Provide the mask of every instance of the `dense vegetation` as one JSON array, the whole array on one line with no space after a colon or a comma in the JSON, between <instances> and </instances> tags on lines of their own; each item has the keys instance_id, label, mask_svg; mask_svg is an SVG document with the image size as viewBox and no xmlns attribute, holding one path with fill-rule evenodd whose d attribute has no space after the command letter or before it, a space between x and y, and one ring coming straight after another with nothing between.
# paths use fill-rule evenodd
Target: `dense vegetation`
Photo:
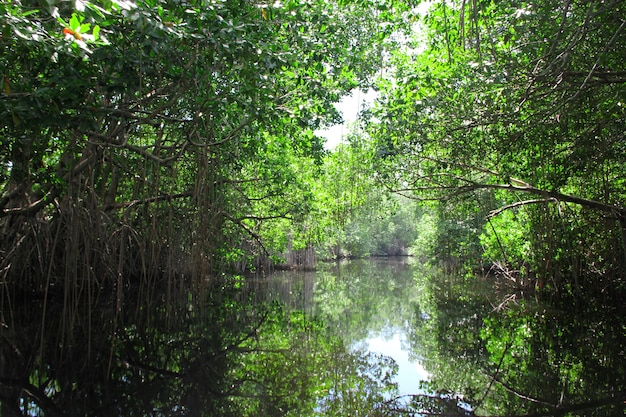
<instances>
[{"instance_id":1,"label":"dense vegetation","mask_svg":"<svg viewBox=\"0 0 626 417\"><path fill-rule=\"evenodd\" d=\"M532 276L542 286L584 285L587 280L621 280L625 254L624 185L624 26L621 2L459 2L434 2L427 14L406 4L293 2L269 4L246 2L173 3L167 2L33 2L3 3L1 133L2 276L5 282L30 290L65 282L92 282L96 287L135 277L150 279L178 276L201 277L228 269L243 270L270 263L310 265L315 251L323 257L352 256L417 252L456 265L497 265L503 274ZM316 130L340 120L333 103L356 87L374 86L378 99L343 144L327 153ZM420 207L393 196L389 190L432 203Z\"/></svg>"},{"instance_id":2,"label":"dense vegetation","mask_svg":"<svg viewBox=\"0 0 626 417\"><path fill-rule=\"evenodd\" d=\"M446 279L430 276L416 296L431 316L427 321L418 309L411 329L417 339L432 338L419 348L436 359L442 383L490 412L551 413L555 404L527 407L511 389L534 386L552 366L573 382L585 370L602 374L612 365L608 348L623 352L623 323L605 319L607 310L622 314L619 304L626 285L626 5L621 0L549 1L442 0L430 2L367 0L304 1L158 0L18 0L0 2L0 278L1 293L0 398L2 415L75 415L59 407L72 403L78 416L97 405L103 412L151 414L280 415L323 407L331 414L347 410L347 398L360 392L364 404L385 404L375 377L387 378L391 364L353 355L319 323L273 305L254 310L241 296L242 274L271 266L311 268L318 259L407 254L445 270L462 271L459 280L475 280L475 271L491 271L513 283L515 301L538 293L556 310L512 311L495 318L486 306L465 305L463 294ZM326 150L319 131L341 120L334 103L357 88L374 91L377 98L336 148ZM576 325L607 334L605 347L586 350L586 341L562 332L566 306L575 306L586 315ZM446 380L453 353L444 349L444 338L464 353L465 387ZM329 356L338 369L360 369L354 374L323 375L321 384L299 376L299 366L312 378ZM607 393L620 368L596 381L595 400ZM569 387L573 405L587 405L588 390ZM523 356L520 368L505 374L497 360L515 362ZM525 352L521 345L545 341L554 348ZM325 285L349 301L348 291L330 279ZM447 404L414 404L414 410L429 406L444 413ZM553 359L555 351L574 359L569 365ZM294 387L301 391L300 403L285 394ZM319 402L319 392L332 392L333 401ZM362 298L381 289L363 287ZM325 307L341 310L340 298ZM200 389L211 394L198 404ZM398 410L377 408L381 416ZM291 373L278 375L286 362ZM379 284L392 282L390 272ZM140 392L129 385L139 380ZM530 399L542 393L526 391Z\"/></svg>"},{"instance_id":3,"label":"dense vegetation","mask_svg":"<svg viewBox=\"0 0 626 417\"><path fill-rule=\"evenodd\" d=\"M313 131L339 119L332 103L360 84L367 84L380 66L380 54L386 39L379 26L394 16L363 4L339 4L315 1L268 4L243 1L227 2L34 2L26 1L0 4L3 27L1 68L4 89L0 110L1 152L2 275L5 282L31 289L62 282L92 282L97 286L141 276L147 279L175 274L198 278L226 269L246 266L252 258L267 258L294 244L303 245L314 240L306 219L315 198L310 191L322 164L323 144Z\"/></svg>"},{"instance_id":4,"label":"dense vegetation","mask_svg":"<svg viewBox=\"0 0 626 417\"><path fill-rule=\"evenodd\" d=\"M379 106L372 112L367 131L378 144L377 170L390 189L422 199L437 201L438 246L444 245L448 255L477 258L481 252L490 265L496 263L504 274L533 276L526 285L550 286L553 290L591 285L599 288L622 281L626 254L625 183L626 142L624 136L626 81L623 62L626 39L623 3L618 1L464 2L435 2L421 23L420 39L393 57L392 77L381 82Z\"/></svg>"}]
</instances>

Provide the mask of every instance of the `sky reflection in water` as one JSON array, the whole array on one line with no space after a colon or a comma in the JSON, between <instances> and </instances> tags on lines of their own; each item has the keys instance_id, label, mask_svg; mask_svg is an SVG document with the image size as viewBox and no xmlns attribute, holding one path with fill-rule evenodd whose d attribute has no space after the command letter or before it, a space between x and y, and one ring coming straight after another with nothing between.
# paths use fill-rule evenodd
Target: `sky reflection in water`
<instances>
[{"instance_id":1,"label":"sky reflection in water","mask_svg":"<svg viewBox=\"0 0 626 417\"><path fill-rule=\"evenodd\" d=\"M398 366L398 372L394 381L398 383L399 395L408 395L420 392L419 387L419 382L429 379L429 375L419 362L411 360L407 351L402 346L403 333L394 332L392 328L393 335L389 336L387 331L383 332L384 336L379 335L366 339L367 347L368 351L374 353L380 353L394 359Z\"/></svg>"},{"instance_id":2,"label":"sky reflection in water","mask_svg":"<svg viewBox=\"0 0 626 417\"><path fill-rule=\"evenodd\" d=\"M400 396L420 393L420 381L427 380L429 376L422 366L410 356L405 329L411 321L416 309L413 298L418 291L414 278L414 268L409 265L407 258L356 260L342 262L338 264L320 265L318 272L281 271L270 278L269 285L274 288L270 293L294 308L303 308L315 317L321 318L347 345L364 352L381 354L393 359L398 366L398 372L393 381L397 382Z\"/></svg>"}]
</instances>

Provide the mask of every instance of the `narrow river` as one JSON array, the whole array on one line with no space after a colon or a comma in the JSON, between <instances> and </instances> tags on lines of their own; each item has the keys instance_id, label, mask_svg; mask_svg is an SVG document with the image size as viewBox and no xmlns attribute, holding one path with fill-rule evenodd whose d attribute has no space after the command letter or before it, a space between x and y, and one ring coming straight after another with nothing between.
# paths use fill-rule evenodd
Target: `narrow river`
<instances>
[{"instance_id":1,"label":"narrow river","mask_svg":"<svg viewBox=\"0 0 626 417\"><path fill-rule=\"evenodd\" d=\"M87 287L52 288L42 296L2 292L0 338L0 417L44 416L209 416L221 417L292 416L504 416L624 416L626 384L626 325L622 290L593 289L583 294L523 293L506 282L469 274L446 274L408 258L359 260L320 265L316 272L291 271L251 278L223 275L192 286L182 278L150 281L147 276L116 291L89 292Z\"/></svg>"},{"instance_id":2,"label":"narrow river","mask_svg":"<svg viewBox=\"0 0 626 417\"><path fill-rule=\"evenodd\" d=\"M568 415L624 415L626 411L624 390L626 326L624 322L624 306L619 294L598 294L591 290L587 296L528 294L501 280L464 274L447 274L424 266L410 258L355 260L321 266L317 272L280 272L268 277L266 296L323 321L332 336L340 338L351 353L362 358L379 358L377 365L383 369L392 363L390 378L371 370L360 374L363 379L376 374L380 381L377 389L385 393L384 399L360 398L362 411L367 415L373 409L381 415L420 415L424 412L437 415L552 415L559 412ZM331 411L353 412L344 405ZM350 379L350 370L343 378Z\"/></svg>"},{"instance_id":3,"label":"narrow river","mask_svg":"<svg viewBox=\"0 0 626 417\"><path fill-rule=\"evenodd\" d=\"M284 303L295 309L301 309L311 316L322 319L353 351L384 355L392 359L399 367L392 381L398 384L399 396L420 393L420 381L428 380L428 374L423 368L419 357L415 355L408 344L408 329L416 312L419 289L414 276L415 270L407 257L395 258L377 258L365 260L348 260L333 264L321 265L318 272L292 271L281 271L270 276L267 282L269 290L268 297Z\"/></svg>"}]
</instances>

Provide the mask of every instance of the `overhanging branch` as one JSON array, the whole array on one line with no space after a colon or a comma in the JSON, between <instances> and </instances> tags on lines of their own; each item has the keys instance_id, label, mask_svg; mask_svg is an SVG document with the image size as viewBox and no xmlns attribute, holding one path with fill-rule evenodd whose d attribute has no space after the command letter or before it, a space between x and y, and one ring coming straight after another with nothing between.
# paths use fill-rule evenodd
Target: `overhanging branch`
<instances>
[{"instance_id":1,"label":"overhanging branch","mask_svg":"<svg viewBox=\"0 0 626 417\"><path fill-rule=\"evenodd\" d=\"M622 207L570 195L555 191L540 189L530 185L496 184L480 184L476 183L467 187L467 192L479 189L497 189L515 192L520 192L544 197L546 200L559 201L575 204L584 207L607 213L619 220L626 218L626 209Z\"/></svg>"},{"instance_id":2,"label":"overhanging branch","mask_svg":"<svg viewBox=\"0 0 626 417\"><path fill-rule=\"evenodd\" d=\"M551 198L544 199L537 199L520 201L512 204L507 205L498 209L493 210L488 214L487 219L489 219L498 215L507 210L521 206L525 205L536 204L546 203L553 202L558 202L558 200Z\"/></svg>"}]
</instances>

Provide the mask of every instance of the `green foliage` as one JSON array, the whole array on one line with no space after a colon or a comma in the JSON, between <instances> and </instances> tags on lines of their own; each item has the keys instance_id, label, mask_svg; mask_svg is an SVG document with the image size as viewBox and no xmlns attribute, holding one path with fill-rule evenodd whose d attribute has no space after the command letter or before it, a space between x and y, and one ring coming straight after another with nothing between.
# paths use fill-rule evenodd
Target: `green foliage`
<instances>
[{"instance_id":1,"label":"green foliage","mask_svg":"<svg viewBox=\"0 0 626 417\"><path fill-rule=\"evenodd\" d=\"M457 201L453 204L442 202L432 202L426 212L419 220L416 226L417 237L411 248L411 252L430 265L436 265L446 270L463 270L471 271L477 268L482 251L479 239L480 234L484 227L484 220L485 214L483 210L484 201L479 200L480 195L475 198L469 198Z\"/></svg>"},{"instance_id":2,"label":"green foliage","mask_svg":"<svg viewBox=\"0 0 626 417\"><path fill-rule=\"evenodd\" d=\"M486 256L493 261L512 261L517 269L530 257L533 272L555 280L555 287L564 288L564 283L589 272L585 266L599 259L611 259L602 270L615 277L623 274L625 239L610 234L609 229L619 232L624 230L623 160L624 84L623 62L626 38L619 16L624 12L622 3L595 1L590 3L534 2L470 2L442 1L433 3L419 21L420 33L392 57L393 81L387 77L379 82L379 101L369 120L367 131L377 144L377 171L390 188L422 199L458 202L460 197L479 194L480 210L486 215L489 210L503 211L524 205L525 216L516 221L495 220L498 231L495 235L488 224L477 225L476 231L489 246ZM588 240L607 251L589 256L582 247L571 247L571 224L583 225L593 236ZM566 253L575 260L577 271L564 272L564 264L555 269L546 260L561 258ZM458 210L459 219L471 219L475 210L462 199L465 212ZM468 247L443 251L457 257L465 252L473 256L473 243ZM484 194L505 190L511 197L484 198ZM543 215L547 204L564 215ZM496 234L516 238L497 244ZM540 245L535 238L537 230L546 230ZM611 219L598 222L599 216Z\"/></svg>"},{"instance_id":3,"label":"green foliage","mask_svg":"<svg viewBox=\"0 0 626 417\"><path fill-rule=\"evenodd\" d=\"M375 159L373 146L365 134L356 127L348 136L345 141L325 156L320 175L314 182L314 210L310 213L315 225L315 233L322 257L331 258L397 255L407 255L409 247L415 238L415 223L422 212L415 202L387 192L378 181L377 174L373 165Z\"/></svg>"},{"instance_id":4,"label":"green foliage","mask_svg":"<svg viewBox=\"0 0 626 417\"><path fill-rule=\"evenodd\" d=\"M510 265L515 266L522 266L530 259L531 253L531 247L528 237L532 233L528 230L529 224L526 214L523 210L518 211L508 210L495 217L490 218L485 226L484 232L479 236L480 242L484 249L483 258L491 263L497 262L501 260Z\"/></svg>"},{"instance_id":5,"label":"green foliage","mask_svg":"<svg viewBox=\"0 0 626 417\"><path fill-rule=\"evenodd\" d=\"M435 248L437 236L436 218L434 214L426 212L415 226L416 233L417 237L413 243L413 245L410 250L412 254L418 257L422 261L429 263L433 261L433 256L435 253Z\"/></svg>"},{"instance_id":6,"label":"green foliage","mask_svg":"<svg viewBox=\"0 0 626 417\"><path fill-rule=\"evenodd\" d=\"M21 275L60 280L67 275L83 275L110 283L120 276L192 275L198 278L227 268L250 269L285 249L285 230L292 229L298 245L313 240L306 217L312 208L310 161L321 164L322 139L312 134L317 128L339 121L333 104L358 84L368 84L380 65L380 56L393 21L380 33L381 19L396 19L395 13L381 14L361 3L289 2L264 5L234 1L178 3L147 0L141 1L6 3L0 5L3 99L0 103L0 190L4 252L9 254L0 268L15 283ZM82 254L87 254L91 264L79 273L72 268ZM85 213L84 223L70 221L71 211ZM60 241L69 242L66 250L57 249Z\"/></svg>"},{"instance_id":7,"label":"green foliage","mask_svg":"<svg viewBox=\"0 0 626 417\"><path fill-rule=\"evenodd\" d=\"M494 281L421 268L415 274L420 290L409 341L431 378L425 388L436 398L448 399L447 406L455 406L459 400L476 415L551 415L556 414L609 416L622 411L623 396L614 394L624 383L622 364L615 363L615 352L620 352L624 337L620 322L624 312L617 293L604 299L595 295L593 288L582 297L563 296L560 300L546 303L521 299L519 293L508 293L502 283L496 286ZM416 396L437 411L446 404ZM602 334L602 342L591 342L591 334Z\"/></svg>"}]
</instances>

